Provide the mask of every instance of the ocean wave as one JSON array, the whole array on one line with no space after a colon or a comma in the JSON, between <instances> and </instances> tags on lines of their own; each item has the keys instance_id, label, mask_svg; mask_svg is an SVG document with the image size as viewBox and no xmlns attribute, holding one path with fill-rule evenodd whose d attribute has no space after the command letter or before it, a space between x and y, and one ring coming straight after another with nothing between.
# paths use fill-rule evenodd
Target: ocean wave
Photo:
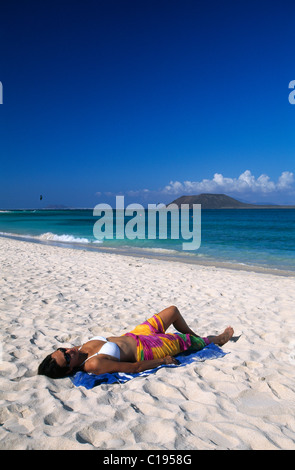
<instances>
[{"instance_id":1,"label":"ocean wave","mask_svg":"<svg viewBox=\"0 0 295 470\"><path fill-rule=\"evenodd\" d=\"M33 213L37 211L36 209L28 210L30 209L19 209L17 210L0 210L0 213L13 213L18 214L29 213Z\"/></svg>"},{"instance_id":2,"label":"ocean wave","mask_svg":"<svg viewBox=\"0 0 295 470\"><path fill-rule=\"evenodd\" d=\"M51 232L47 232L40 235L25 234L21 234L6 232L0 232L0 236L1 235L12 237L18 237L28 239L46 241L51 241L63 243L74 243L81 244L98 243L102 243L102 242L98 240L94 240L92 241L86 238L76 237L75 236L66 234L58 235Z\"/></svg>"},{"instance_id":3,"label":"ocean wave","mask_svg":"<svg viewBox=\"0 0 295 470\"><path fill-rule=\"evenodd\" d=\"M41 240L50 241L54 241L68 243L81 243L86 244L91 243L91 240L87 239L88 238L74 237L73 235L61 234L63 235L58 235L51 232L47 232L37 237ZM97 240L96 243L98 242Z\"/></svg>"}]
</instances>

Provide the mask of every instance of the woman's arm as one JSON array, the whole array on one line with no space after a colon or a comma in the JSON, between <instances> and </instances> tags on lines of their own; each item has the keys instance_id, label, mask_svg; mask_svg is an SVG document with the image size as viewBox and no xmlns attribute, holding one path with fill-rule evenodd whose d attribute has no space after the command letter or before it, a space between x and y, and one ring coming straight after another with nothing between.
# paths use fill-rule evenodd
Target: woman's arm
<instances>
[{"instance_id":1,"label":"woman's arm","mask_svg":"<svg viewBox=\"0 0 295 470\"><path fill-rule=\"evenodd\" d=\"M104 358L92 358L87 365L84 370L89 373L98 374L96 375L107 373L121 372L130 373L136 373L144 371L149 369L153 369L161 365L166 364L173 364L177 365L178 361L174 357L166 356L165 358L150 360L135 362L124 362L114 361Z\"/></svg>"}]
</instances>

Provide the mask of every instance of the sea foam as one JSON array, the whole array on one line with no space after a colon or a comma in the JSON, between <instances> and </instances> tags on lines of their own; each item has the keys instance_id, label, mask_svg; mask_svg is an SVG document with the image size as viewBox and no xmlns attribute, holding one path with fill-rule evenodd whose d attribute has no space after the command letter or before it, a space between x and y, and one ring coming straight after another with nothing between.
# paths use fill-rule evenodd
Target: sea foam
<instances>
[{"instance_id":1,"label":"sea foam","mask_svg":"<svg viewBox=\"0 0 295 470\"><path fill-rule=\"evenodd\" d=\"M51 232L47 232L37 237L41 240L55 241L59 242L74 243L82 243L87 244L91 242L87 238L75 237L71 235L64 234L62 235L58 235Z\"/></svg>"}]
</instances>

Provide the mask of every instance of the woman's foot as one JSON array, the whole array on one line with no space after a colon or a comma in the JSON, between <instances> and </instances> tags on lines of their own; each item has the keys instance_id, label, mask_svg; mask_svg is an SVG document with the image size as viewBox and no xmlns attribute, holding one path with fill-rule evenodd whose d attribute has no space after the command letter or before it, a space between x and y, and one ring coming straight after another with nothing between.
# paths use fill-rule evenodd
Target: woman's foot
<instances>
[{"instance_id":1,"label":"woman's foot","mask_svg":"<svg viewBox=\"0 0 295 470\"><path fill-rule=\"evenodd\" d=\"M234 333L233 327L229 326L224 330L224 332L217 336L208 336L208 339L210 343L213 343L217 345L222 346L229 341L232 337Z\"/></svg>"}]
</instances>

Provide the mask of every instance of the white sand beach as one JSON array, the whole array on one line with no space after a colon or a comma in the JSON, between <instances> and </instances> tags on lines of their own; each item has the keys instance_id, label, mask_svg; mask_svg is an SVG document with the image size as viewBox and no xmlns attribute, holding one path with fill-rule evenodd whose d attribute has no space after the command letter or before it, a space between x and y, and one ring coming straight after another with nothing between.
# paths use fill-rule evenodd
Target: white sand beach
<instances>
[{"instance_id":1,"label":"white sand beach","mask_svg":"<svg viewBox=\"0 0 295 470\"><path fill-rule=\"evenodd\" d=\"M148 450L295 449L295 314L295 277L289 277L151 259L77 250L0 238L0 335L0 449L86 449ZM102 385L89 390L74 386L70 379L55 380L36 375L38 365L44 357L58 347L77 345L98 334L108 336L122 334L169 305L176 305L194 331L202 336L220 333L228 325L233 325L238 340L227 343L223 348L228 354L224 357L177 368L163 368L145 378L136 378L124 384Z\"/></svg>"}]
</instances>

